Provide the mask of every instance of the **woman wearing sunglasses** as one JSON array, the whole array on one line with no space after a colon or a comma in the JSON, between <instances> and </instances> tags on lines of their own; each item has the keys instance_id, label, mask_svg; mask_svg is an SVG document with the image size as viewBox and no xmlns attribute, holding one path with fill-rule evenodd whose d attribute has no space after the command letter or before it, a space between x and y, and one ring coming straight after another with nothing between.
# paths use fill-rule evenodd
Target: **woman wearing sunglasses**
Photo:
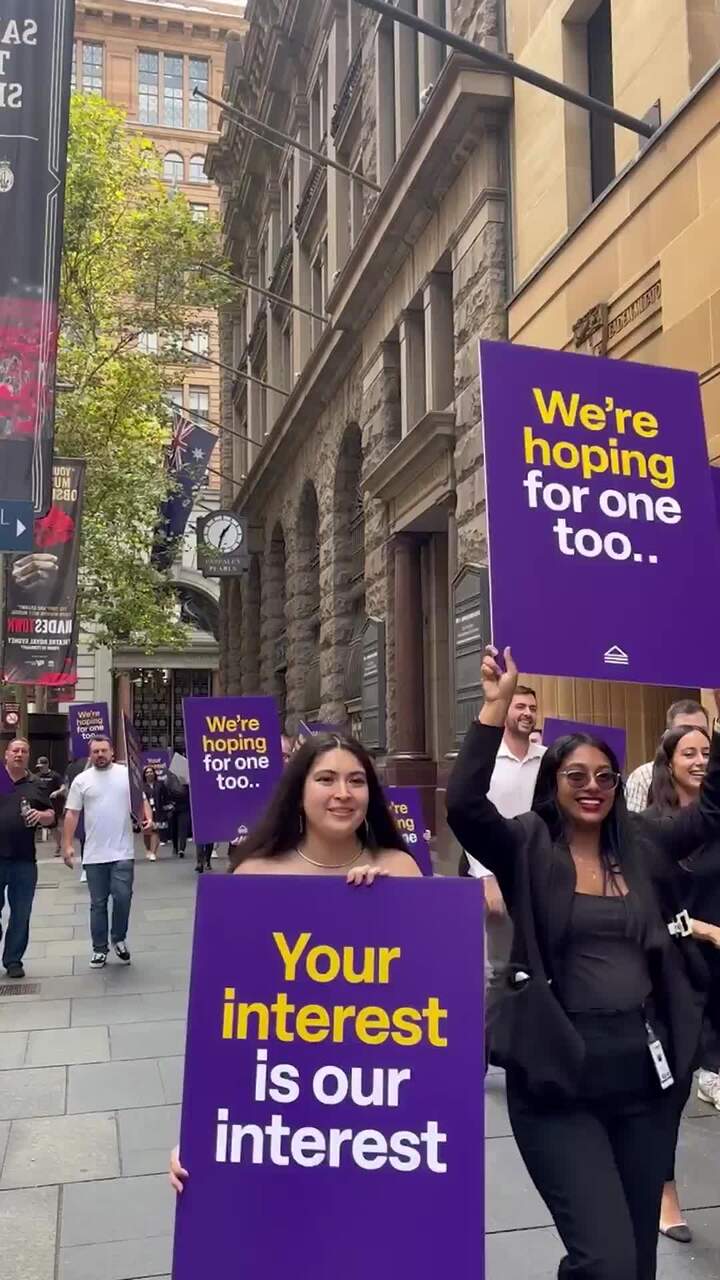
<instances>
[{"instance_id":1,"label":"woman wearing sunglasses","mask_svg":"<svg viewBox=\"0 0 720 1280\"><path fill-rule=\"evenodd\" d=\"M449 823L461 844L495 873L514 923L514 941L503 992L488 1011L490 1060L506 1068L509 1113L513 1132L530 1174L553 1217L567 1253L558 1274L568 1280L654 1280L661 1193L678 1107L698 1049L706 973L675 895L678 861L720 834L720 743L714 739L708 771L696 803L668 817L627 816L616 757L604 743L581 734L559 739L542 761L531 814L504 820L486 798L507 710L517 682L517 669L507 649L502 670L489 649L481 666L484 700L479 719L468 732L447 791Z\"/></svg>"}]
</instances>

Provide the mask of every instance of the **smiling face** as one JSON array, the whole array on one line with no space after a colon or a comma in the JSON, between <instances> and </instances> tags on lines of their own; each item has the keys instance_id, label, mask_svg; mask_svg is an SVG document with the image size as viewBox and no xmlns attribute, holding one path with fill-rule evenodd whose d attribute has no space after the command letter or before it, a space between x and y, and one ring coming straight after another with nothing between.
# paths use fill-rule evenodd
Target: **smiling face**
<instances>
[{"instance_id":1,"label":"smiling face","mask_svg":"<svg viewBox=\"0 0 720 1280\"><path fill-rule=\"evenodd\" d=\"M709 743L705 734L696 730L691 730L680 739L675 748L670 765L671 776L678 790L694 796L698 793L705 775L710 751Z\"/></svg>"},{"instance_id":2,"label":"smiling face","mask_svg":"<svg viewBox=\"0 0 720 1280\"><path fill-rule=\"evenodd\" d=\"M365 819L369 800L368 783L364 768L352 752L342 748L334 748L325 752L315 760L308 773L303 790L303 807L308 833L314 833L326 839L337 840L347 839L357 831Z\"/></svg>"},{"instance_id":3,"label":"smiling face","mask_svg":"<svg viewBox=\"0 0 720 1280\"><path fill-rule=\"evenodd\" d=\"M536 726L538 710L537 701L533 694L515 693L507 712L506 723L506 728L512 733L529 739Z\"/></svg>"},{"instance_id":4,"label":"smiling face","mask_svg":"<svg viewBox=\"0 0 720 1280\"><path fill-rule=\"evenodd\" d=\"M557 774L557 802L567 822L577 827L600 826L614 806L617 787L619 781L608 758L598 748L582 744L567 756Z\"/></svg>"}]
</instances>

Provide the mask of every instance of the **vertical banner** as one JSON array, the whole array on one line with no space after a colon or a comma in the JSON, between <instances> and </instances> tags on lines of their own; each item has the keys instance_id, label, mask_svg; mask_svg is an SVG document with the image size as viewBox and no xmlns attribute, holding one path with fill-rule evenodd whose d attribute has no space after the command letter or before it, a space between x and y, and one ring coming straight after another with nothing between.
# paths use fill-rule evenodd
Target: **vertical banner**
<instances>
[{"instance_id":1,"label":"vertical banner","mask_svg":"<svg viewBox=\"0 0 720 1280\"><path fill-rule=\"evenodd\" d=\"M304 1280L437 1280L438 1276L479 1280L484 1276L483 989L483 899L479 881L387 879L360 893L334 877L248 877L201 880L195 925L180 1140L181 1158L191 1177L177 1205L173 1280L300 1277Z\"/></svg>"},{"instance_id":2,"label":"vertical banner","mask_svg":"<svg viewBox=\"0 0 720 1280\"><path fill-rule=\"evenodd\" d=\"M0 406L0 499L30 500L37 515L45 515L51 502L58 305L71 70L75 8L74 0L4 0L0 24L0 174Z\"/></svg>"},{"instance_id":3,"label":"vertical banner","mask_svg":"<svg viewBox=\"0 0 720 1280\"><path fill-rule=\"evenodd\" d=\"M617 757L621 771L624 767L626 751L626 731L621 728L553 718L547 718L543 725L543 742L545 746L549 746L559 738L567 735L584 734L596 737L607 744Z\"/></svg>"},{"instance_id":4,"label":"vertical banner","mask_svg":"<svg viewBox=\"0 0 720 1280\"><path fill-rule=\"evenodd\" d=\"M4 619L3 678L9 683L54 686L74 685L77 680L77 624L76 613L82 503L85 461L56 459L53 468L52 505L47 515L34 521L33 551L6 557L6 605Z\"/></svg>"},{"instance_id":5,"label":"vertical banner","mask_svg":"<svg viewBox=\"0 0 720 1280\"><path fill-rule=\"evenodd\" d=\"M104 736L112 741L108 705L105 701L96 703L72 703L68 709L71 759L76 760L88 757L90 741L95 737Z\"/></svg>"},{"instance_id":6,"label":"vertical banner","mask_svg":"<svg viewBox=\"0 0 720 1280\"><path fill-rule=\"evenodd\" d=\"M137 823L141 825L144 818L145 811L143 781L142 746L140 736L127 715L123 712L123 725L126 760L130 793L131 811Z\"/></svg>"},{"instance_id":7,"label":"vertical banner","mask_svg":"<svg viewBox=\"0 0 720 1280\"><path fill-rule=\"evenodd\" d=\"M718 680L717 636L720 631L720 596L707 585L720 581L720 540L697 374L658 366L482 341L480 355L493 642L513 646L520 669L546 675L713 688ZM688 600L703 600L702 626L696 641L679 649L667 641L667 619L686 613Z\"/></svg>"},{"instance_id":8,"label":"vertical banner","mask_svg":"<svg viewBox=\"0 0 720 1280\"><path fill-rule=\"evenodd\" d=\"M193 697L184 699L183 706L193 832L196 843L209 843L234 839L240 826L250 827L261 816L283 768L280 721L277 706L273 697Z\"/></svg>"},{"instance_id":9,"label":"vertical banner","mask_svg":"<svg viewBox=\"0 0 720 1280\"><path fill-rule=\"evenodd\" d=\"M423 815L421 797L419 789L413 786L386 786L385 793L397 826L409 853L414 858L424 875L432 876L433 872L429 840Z\"/></svg>"}]
</instances>

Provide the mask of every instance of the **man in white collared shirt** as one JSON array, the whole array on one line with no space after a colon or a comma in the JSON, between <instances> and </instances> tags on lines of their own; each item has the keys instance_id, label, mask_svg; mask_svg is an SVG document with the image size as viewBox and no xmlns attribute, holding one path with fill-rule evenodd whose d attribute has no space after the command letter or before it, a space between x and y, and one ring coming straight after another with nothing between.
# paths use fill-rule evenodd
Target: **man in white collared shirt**
<instances>
[{"instance_id":1,"label":"man in white collared shirt","mask_svg":"<svg viewBox=\"0 0 720 1280\"><path fill-rule=\"evenodd\" d=\"M497 756L488 796L501 814L509 819L531 810L541 760L547 748L530 740L536 729L537 715L537 696L529 686L518 685L506 718L504 735ZM512 938L512 926L496 879L475 859L466 853L470 875L484 879L488 965L493 974L508 962Z\"/></svg>"}]
</instances>

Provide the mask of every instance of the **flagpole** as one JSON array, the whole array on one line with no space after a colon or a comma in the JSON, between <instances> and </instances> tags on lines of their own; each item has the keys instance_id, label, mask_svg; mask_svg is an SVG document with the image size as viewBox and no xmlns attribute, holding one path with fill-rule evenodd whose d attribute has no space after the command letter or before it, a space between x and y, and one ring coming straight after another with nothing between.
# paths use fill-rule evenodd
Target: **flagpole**
<instances>
[{"instance_id":1,"label":"flagpole","mask_svg":"<svg viewBox=\"0 0 720 1280\"><path fill-rule=\"evenodd\" d=\"M249 382L287 397L290 392L246 373L227 364L217 360L204 353L197 352L181 346L178 350L183 354L190 356L194 359L201 359L238 377L244 378Z\"/></svg>"},{"instance_id":2,"label":"flagpole","mask_svg":"<svg viewBox=\"0 0 720 1280\"><path fill-rule=\"evenodd\" d=\"M210 264L200 263L198 270L207 270L222 277L247 288L254 292L258 293L272 301L298 311L324 324L330 323L328 315L323 315L290 300L225 270L216 267Z\"/></svg>"}]
</instances>

